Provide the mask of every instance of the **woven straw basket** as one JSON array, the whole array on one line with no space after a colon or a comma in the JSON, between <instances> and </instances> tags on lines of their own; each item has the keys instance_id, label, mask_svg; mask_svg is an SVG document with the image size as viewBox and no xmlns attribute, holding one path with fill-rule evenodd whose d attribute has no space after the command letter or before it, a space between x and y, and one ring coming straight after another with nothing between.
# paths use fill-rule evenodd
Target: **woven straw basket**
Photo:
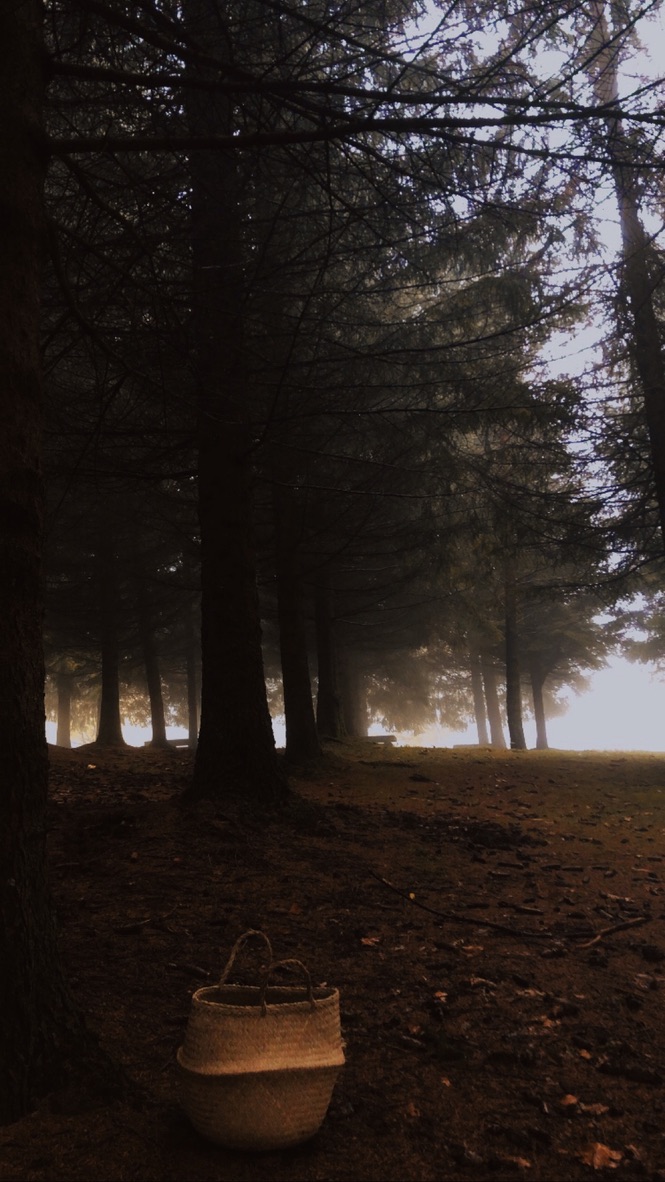
<instances>
[{"instance_id":1,"label":"woven straw basket","mask_svg":"<svg viewBox=\"0 0 665 1182\"><path fill-rule=\"evenodd\" d=\"M323 988L313 989L308 971L299 961L273 961L270 944L264 933L249 931L236 942L218 985L197 990L194 994L183 1046L177 1051L182 1105L193 1125L205 1138L232 1148L258 1150L276 1149L298 1143L316 1134L329 1106L334 1084L344 1060L341 1038L338 990ZM250 937L259 936L267 946L271 962L260 986L226 984L238 951ZM304 977L305 987L271 986L272 972L280 965L294 966Z\"/></svg>"}]
</instances>

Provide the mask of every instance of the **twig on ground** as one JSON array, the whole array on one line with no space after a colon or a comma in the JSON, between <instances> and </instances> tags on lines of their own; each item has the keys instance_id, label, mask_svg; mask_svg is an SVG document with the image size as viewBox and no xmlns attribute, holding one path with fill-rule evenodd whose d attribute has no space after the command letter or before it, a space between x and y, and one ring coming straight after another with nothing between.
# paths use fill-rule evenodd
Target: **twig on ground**
<instances>
[{"instance_id":1,"label":"twig on ground","mask_svg":"<svg viewBox=\"0 0 665 1182\"><path fill-rule=\"evenodd\" d=\"M652 917L644 915L629 920L623 921L607 927L598 932L593 938L577 946L580 948L587 948L592 946L601 941L604 937L615 933L624 930L641 925L650 921Z\"/></svg>"},{"instance_id":2,"label":"twig on ground","mask_svg":"<svg viewBox=\"0 0 665 1182\"><path fill-rule=\"evenodd\" d=\"M370 870L371 876L393 891L406 901L423 910L447 921L461 923L483 928L490 928L510 936L520 938L549 939L554 938L554 933L546 929L538 931L511 927L483 918L476 918L451 912L445 912L431 907L396 886L383 877Z\"/></svg>"},{"instance_id":3,"label":"twig on ground","mask_svg":"<svg viewBox=\"0 0 665 1182\"><path fill-rule=\"evenodd\" d=\"M151 924L162 922L171 916L175 912L177 905L167 912L161 915L155 916L150 916L145 919L120 926L113 927L113 931L120 934L132 934Z\"/></svg>"},{"instance_id":4,"label":"twig on ground","mask_svg":"<svg viewBox=\"0 0 665 1182\"><path fill-rule=\"evenodd\" d=\"M211 972L199 966L193 964L187 963L168 962L166 967L185 972L189 975L209 980L212 975Z\"/></svg>"},{"instance_id":5,"label":"twig on ground","mask_svg":"<svg viewBox=\"0 0 665 1182\"><path fill-rule=\"evenodd\" d=\"M462 923L483 928L488 928L516 938L551 939L556 938L557 934L547 929L538 931L511 927L486 919L446 912L433 908L417 899L413 894L402 890L383 877L370 870L371 876L398 895L407 902L431 914L450 922ZM596 944L609 935L647 923L653 917L645 915L617 923L602 929L590 939L575 946L580 949L586 949ZM566 938L562 932L558 938Z\"/></svg>"}]
</instances>

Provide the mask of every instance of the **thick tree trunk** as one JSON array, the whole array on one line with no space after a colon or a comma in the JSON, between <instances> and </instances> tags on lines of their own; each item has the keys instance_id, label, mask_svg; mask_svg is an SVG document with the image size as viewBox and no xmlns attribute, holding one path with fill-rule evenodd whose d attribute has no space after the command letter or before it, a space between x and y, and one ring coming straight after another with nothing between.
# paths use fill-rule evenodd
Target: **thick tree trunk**
<instances>
[{"instance_id":1,"label":"thick tree trunk","mask_svg":"<svg viewBox=\"0 0 665 1182\"><path fill-rule=\"evenodd\" d=\"M139 569L138 576L137 595L138 629L147 683L151 714L152 734L151 747L168 748L161 678L154 626L143 572Z\"/></svg>"},{"instance_id":2,"label":"thick tree trunk","mask_svg":"<svg viewBox=\"0 0 665 1182\"><path fill-rule=\"evenodd\" d=\"M548 743L543 691L546 677L536 662L530 662L530 677L536 726L536 749L548 749Z\"/></svg>"},{"instance_id":3,"label":"thick tree trunk","mask_svg":"<svg viewBox=\"0 0 665 1182\"><path fill-rule=\"evenodd\" d=\"M308 658L308 645L302 601L302 583L299 558L301 527L300 516L291 490L280 482L276 476L273 485L273 501L275 528L278 617L286 731L286 754L288 759L297 761L315 759L321 755L314 712Z\"/></svg>"},{"instance_id":4,"label":"thick tree trunk","mask_svg":"<svg viewBox=\"0 0 665 1182\"><path fill-rule=\"evenodd\" d=\"M650 276L647 259L648 243L639 215L634 168L616 164L613 171L619 211L624 253L623 281L628 300L632 323L632 354L643 392L645 412L650 444L652 467L662 536L665 540L665 364L661 339L662 327L656 315L653 298L654 284Z\"/></svg>"},{"instance_id":5,"label":"thick tree trunk","mask_svg":"<svg viewBox=\"0 0 665 1182\"><path fill-rule=\"evenodd\" d=\"M100 618L101 680L101 695L98 728L95 742L97 746L108 747L125 746L121 721L119 670L120 652L118 632L118 597L117 564L112 533L104 533L99 540L97 558L97 570Z\"/></svg>"},{"instance_id":6,"label":"thick tree trunk","mask_svg":"<svg viewBox=\"0 0 665 1182\"><path fill-rule=\"evenodd\" d=\"M244 296L237 165L233 155L220 151L197 151L190 158L194 282L193 337L198 392L199 510L201 545L201 617L202 679L201 722L191 796L220 796L230 792L250 802L277 802L285 796L286 784L278 766L265 686L253 537L251 390L247 377L243 335ZM189 122L193 133L223 135L233 132L231 104L227 98L192 89L187 96ZM197 44L210 47L223 61L226 53L221 10L215 0L186 0L184 10Z\"/></svg>"},{"instance_id":7,"label":"thick tree trunk","mask_svg":"<svg viewBox=\"0 0 665 1182\"><path fill-rule=\"evenodd\" d=\"M340 697L333 602L333 594L330 581L330 570L325 566L319 573L315 586L315 612L318 682L316 721L318 733L323 737L342 739L346 733Z\"/></svg>"},{"instance_id":8,"label":"thick tree trunk","mask_svg":"<svg viewBox=\"0 0 665 1182\"><path fill-rule=\"evenodd\" d=\"M60 670L56 675L57 703L57 720L56 745L60 747L71 748L71 715L72 693L72 674Z\"/></svg>"},{"instance_id":9,"label":"thick tree trunk","mask_svg":"<svg viewBox=\"0 0 665 1182\"><path fill-rule=\"evenodd\" d=\"M17 1119L29 1111L37 1097L62 1082L74 1063L87 1057L87 1039L65 984L57 950L55 922L46 877L47 746L45 738L41 555L43 500L40 466L42 429L39 354L39 267L43 229L42 200L44 157L40 118L42 85L41 5L35 0L0 5L0 42L3 52L3 69L0 73L0 208L0 361L3 376L0 386L0 571L0 749L2 756L0 791L0 1124Z\"/></svg>"},{"instance_id":10,"label":"thick tree trunk","mask_svg":"<svg viewBox=\"0 0 665 1182\"><path fill-rule=\"evenodd\" d=\"M194 605L188 615L186 665L188 724L188 745L190 749L196 749L198 741L199 713L199 689L198 666L199 647L194 622Z\"/></svg>"},{"instance_id":11,"label":"thick tree trunk","mask_svg":"<svg viewBox=\"0 0 665 1182\"><path fill-rule=\"evenodd\" d=\"M212 437L220 434L216 420L201 443L200 474L202 656L201 720L192 790L192 796L220 796L231 793L252 802L281 800L286 789L277 763L264 679L259 608L251 534L251 504L247 472L249 441L246 430L228 426L217 448Z\"/></svg>"},{"instance_id":12,"label":"thick tree trunk","mask_svg":"<svg viewBox=\"0 0 665 1182\"><path fill-rule=\"evenodd\" d=\"M362 675L353 654L346 651L341 656L339 670L339 682L343 721L346 734L352 738L360 738L367 737L368 731L368 710Z\"/></svg>"},{"instance_id":13,"label":"thick tree trunk","mask_svg":"<svg viewBox=\"0 0 665 1182\"><path fill-rule=\"evenodd\" d=\"M521 674L516 587L512 571L508 569L505 582L505 635L506 657L506 710L511 750L526 750L526 742L523 729L522 710Z\"/></svg>"},{"instance_id":14,"label":"thick tree trunk","mask_svg":"<svg viewBox=\"0 0 665 1182\"><path fill-rule=\"evenodd\" d=\"M482 658L482 677L487 714L490 730L490 742L492 746L502 750L506 748L506 743L503 729L500 704L497 686L497 674L494 666L489 658Z\"/></svg>"},{"instance_id":15,"label":"thick tree trunk","mask_svg":"<svg viewBox=\"0 0 665 1182\"><path fill-rule=\"evenodd\" d=\"M479 744L485 746L489 744L489 739L481 670L480 655L476 650L470 650L469 655L473 704Z\"/></svg>"},{"instance_id":16,"label":"thick tree trunk","mask_svg":"<svg viewBox=\"0 0 665 1182\"><path fill-rule=\"evenodd\" d=\"M623 249L623 286L627 296L631 320L631 351L642 388L661 532L665 541L665 360L663 352L663 330L654 306L654 282L649 272L649 242L642 223L640 211L640 171L635 158L636 149L627 136L622 121L607 118L605 144L610 160L618 207ZM608 26L605 0L591 0L589 9L594 24L588 41L589 61L588 69L598 101L605 106L618 100L618 70L620 59L617 39Z\"/></svg>"}]
</instances>

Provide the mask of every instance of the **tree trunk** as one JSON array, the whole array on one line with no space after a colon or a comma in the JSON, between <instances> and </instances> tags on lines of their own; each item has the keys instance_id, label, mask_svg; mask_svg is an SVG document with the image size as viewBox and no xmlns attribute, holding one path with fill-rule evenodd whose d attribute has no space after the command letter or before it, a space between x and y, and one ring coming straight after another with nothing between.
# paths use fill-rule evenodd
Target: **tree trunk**
<instances>
[{"instance_id":1,"label":"tree trunk","mask_svg":"<svg viewBox=\"0 0 665 1182\"><path fill-rule=\"evenodd\" d=\"M190 157L194 291L192 330L198 399L199 502L201 549L201 618L202 679L201 722L191 794L195 797L235 793L249 802L275 802L283 799L287 788L277 762L264 676L253 536L251 389L247 378L243 336L244 289L237 165L233 154L220 151L196 151ZM233 132L231 104L227 97L191 88L186 99L192 134L219 136ZM187 0L183 8L198 45L207 46L224 60L228 55L220 6L213 0ZM205 76L209 69L202 65L199 74Z\"/></svg>"},{"instance_id":2,"label":"tree trunk","mask_svg":"<svg viewBox=\"0 0 665 1182\"><path fill-rule=\"evenodd\" d=\"M519 637L517 613L517 594L513 572L509 565L505 582L505 635L506 657L506 709L511 750L526 750L526 742L523 729L522 714L521 672L519 646Z\"/></svg>"},{"instance_id":3,"label":"tree trunk","mask_svg":"<svg viewBox=\"0 0 665 1182\"><path fill-rule=\"evenodd\" d=\"M187 696L188 718L188 745L190 749L196 749L198 741L199 711L199 695L198 662L199 649L194 624L194 605L192 605L188 618L186 641L187 646L186 661Z\"/></svg>"},{"instance_id":4,"label":"tree trunk","mask_svg":"<svg viewBox=\"0 0 665 1182\"><path fill-rule=\"evenodd\" d=\"M151 713L152 734L151 747L168 748L161 679L154 627L143 570L139 569L137 575L138 582L137 591L138 629L145 670Z\"/></svg>"},{"instance_id":5,"label":"tree trunk","mask_svg":"<svg viewBox=\"0 0 665 1182\"><path fill-rule=\"evenodd\" d=\"M101 681L101 694L98 729L95 741L96 745L104 747L126 746L122 732L120 705L119 666L120 654L118 632L118 597L117 564L112 533L106 531L98 542L97 569L100 617Z\"/></svg>"},{"instance_id":6,"label":"tree trunk","mask_svg":"<svg viewBox=\"0 0 665 1182\"><path fill-rule=\"evenodd\" d=\"M660 336L662 329L655 312L653 297L654 284L649 274L647 259L647 238L640 221L639 207L635 194L634 168L616 165L613 170L622 234L624 258L623 278L632 320L632 354L642 387L661 531L665 540L665 366Z\"/></svg>"},{"instance_id":7,"label":"tree trunk","mask_svg":"<svg viewBox=\"0 0 665 1182\"><path fill-rule=\"evenodd\" d=\"M71 714L72 692L72 674L60 670L56 675L57 701L57 722L56 743L57 747L71 748Z\"/></svg>"},{"instance_id":8,"label":"tree trunk","mask_svg":"<svg viewBox=\"0 0 665 1182\"><path fill-rule=\"evenodd\" d=\"M536 726L536 749L543 750L548 748L548 743L543 691L546 678L536 661L531 661L530 666L530 677Z\"/></svg>"},{"instance_id":9,"label":"tree trunk","mask_svg":"<svg viewBox=\"0 0 665 1182\"><path fill-rule=\"evenodd\" d=\"M273 503L275 522L276 567L279 632L286 729L286 755L289 760L309 760L321 756L321 750L316 727L309 670L307 637L302 602L302 584L299 559L301 521L292 490L275 478L273 484Z\"/></svg>"},{"instance_id":10,"label":"tree trunk","mask_svg":"<svg viewBox=\"0 0 665 1182\"><path fill-rule=\"evenodd\" d=\"M360 738L367 737L368 731L368 711L362 676L353 655L347 651L343 655L340 662L339 677L339 682L343 722L346 734L352 738Z\"/></svg>"},{"instance_id":11,"label":"tree trunk","mask_svg":"<svg viewBox=\"0 0 665 1182\"><path fill-rule=\"evenodd\" d=\"M340 699L333 604L333 594L330 582L330 570L325 566L317 578L315 588L315 611L318 681L316 720L318 733L323 737L341 739L346 734Z\"/></svg>"},{"instance_id":12,"label":"tree trunk","mask_svg":"<svg viewBox=\"0 0 665 1182\"><path fill-rule=\"evenodd\" d=\"M57 949L54 915L46 878L47 746L45 736L42 624L43 613L41 561L43 494L40 466L42 421L39 354L40 255L43 238L42 188L45 156L41 128L42 67L41 6L36 0L0 5L0 41L3 51L3 69L0 75L0 109L3 126L0 138L0 203L3 218L0 239L0 353L3 377L0 386L0 519L0 748L2 755L0 793L0 1124L16 1120L29 1111L38 1097L61 1083L76 1062L87 1056L87 1040L64 981Z\"/></svg>"},{"instance_id":13,"label":"tree trunk","mask_svg":"<svg viewBox=\"0 0 665 1182\"><path fill-rule=\"evenodd\" d=\"M605 122L607 147L618 206L623 252L623 284L628 300L632 331L631 351L642 388L661 532L665 542L665 360L663 355L662 330L654 305L654 282L649 273L649 242L641 220L639 192L641 184L640 173L635 161L635 148L626 135L622 121L608 118ZM588 43L589 57L588 71L592 79L597 99L603 106L618 100L618 73L619 57L616 39L608 28L605 0L591 0L590 9L594 23Z\"/></svg>"},{"instance_id":14,"label":"tree trunk","mask_svg":"<svg viewBox=\"0 0 665 1182\"><path fill-rule=\"evenodd\" d=\"M502 750L506 748L506 743L503 728L499 698L497 687L497 678L496 669L489 658L482 658L482 676L487 714L490 730L490 741L492 746Z\"/></svg>"},{"instance_id":15,"label":"tree trunk","mask_svg":"<svg viewBox=\"0 0 665 1182\"><path fill-rule=\"evenodd\" d=\"M480 660L480 654L475 650L470 650L469 654L472 692L475 718L479 745L487 746L489 741Z\"/></svg>"}]
</instances>

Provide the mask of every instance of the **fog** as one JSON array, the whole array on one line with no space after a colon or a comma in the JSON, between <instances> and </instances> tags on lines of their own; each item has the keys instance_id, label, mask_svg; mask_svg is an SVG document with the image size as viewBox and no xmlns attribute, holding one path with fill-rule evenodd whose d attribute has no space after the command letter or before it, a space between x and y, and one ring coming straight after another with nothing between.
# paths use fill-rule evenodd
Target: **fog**
<instances>
[{"instance_id":1,"label":"fog","mask_svg":"<svg viewBox=\"0 0 665 1182\"><path fill-rule=\"evenodd\" d=\"M569 709L565 714L547 720L549 747L570 750L624 750L665 751L665 680L660 680L653 665L632 664L625 659L613 658L607 668L591 675L589 691L579 696L568 690ZM431 728L415 739L411 736L401 736L399 741L407 744L415 741L424 745L445 746L477 742L476 727L472 725L462 732L437 727ZM528 746L535 747L535 724L525 714L524 728Z\"/></svg>"},{"instance_id":2,"label":"fog","mask_svg":"<svg viewBox=\"0 0 665 1182\"><path fill-rule=\"evenodd\" d=\"M568 750L618 750L665 751L665 678L661 679L653 665L634 664L617 657L610 661L607 668L590 676L590 691L578 696L569 690L569 709L564 715L548 719L549 747ZM466 730L454 731L441 727L431 727L419 734L397 733L398 745L449 746L477 742L476 728L472 723ZM122 729L126 742L134 746L142 746L152 736L149 728L126 725ZM535 747L535 725L525 713L524 726L528 747ZM273 725L277 746L283 746L285 735L283 719L277 718ZM187 731L180 727L168 727L168 738L186 738ZM48 722L45 727L49 742L55 742L55 724ZM371 725L370 734L382 733L384 728L379 725ZM74 736L73 747L81 742Z\"/></svg>"}]
</instances>

